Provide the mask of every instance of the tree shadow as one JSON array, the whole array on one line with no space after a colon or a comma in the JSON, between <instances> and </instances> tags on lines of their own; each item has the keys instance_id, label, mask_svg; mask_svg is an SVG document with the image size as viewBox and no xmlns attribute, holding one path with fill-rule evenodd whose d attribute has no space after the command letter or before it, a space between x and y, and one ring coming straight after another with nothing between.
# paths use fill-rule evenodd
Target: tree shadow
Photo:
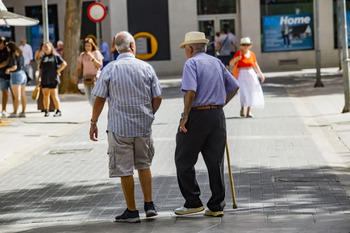
<instances>
[{"instance_id":1,"label":"tree shadow","mask_svg":"<svg viewBox=\"0 0 350 233\"><path fill-rule=\"evenodd\" d=\"M226 191L226 200L227 204L225 210L237 214L265 214L272 215L295 214L341 214L350 211L350 200L340 182L332 167L289 169L275 169L259 167L248 168L244 169L232 166L235 195L238 207L236 210L232 210L232 199L227 171L225 175ZM114 216L121 212L125 209L125 202L119 182L109 179L85 180L63 184L58 182L54 183L39 183L30 185L34 188L19 189L1 193L0 225L11 225L15 224L71 221L102 220L113 220ZM175 175L164 176L160 175L153 178L153 186L154 200L160 214L172 212L174 208L181 206L184 201L178 187ZM207 172L202 169L197 169L197 179L202 191L201 198L204 204L208 201L211 195ZM143 198L138 180L136 179L135 195L138 210L143 214ZM348 180L350 176L346 168L334 168Z\"/></svg>"}]
</instances>

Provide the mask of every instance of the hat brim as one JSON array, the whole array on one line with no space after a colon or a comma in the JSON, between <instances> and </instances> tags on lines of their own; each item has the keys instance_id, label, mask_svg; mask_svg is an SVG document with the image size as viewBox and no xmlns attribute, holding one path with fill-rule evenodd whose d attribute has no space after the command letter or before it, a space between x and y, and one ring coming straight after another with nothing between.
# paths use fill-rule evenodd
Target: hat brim
<instances>
[{"instance_id":1,"label":"hat brim","mask_svg":"<svg viewBox=\"0 0 350 233\"><path fill-rule=\"evenodd\" d=\"M249 42L245 41L240 41L240 45L244 44L248 44L252 45L252 41Z\"/></svg>"},{"instance_id":2,"label":"hat brim","mask_svg":"<svg viewBox=\"0 0 350 233\"><path fill-rule=\"evenodd\" d=\"M197 40L194 40L186 41L182 43L181 43L179 47L182 48L184 48L186 45L191 44L208 44L209 42L209 40L207 39L201 39Z\"/></svg>"}]
</instances>

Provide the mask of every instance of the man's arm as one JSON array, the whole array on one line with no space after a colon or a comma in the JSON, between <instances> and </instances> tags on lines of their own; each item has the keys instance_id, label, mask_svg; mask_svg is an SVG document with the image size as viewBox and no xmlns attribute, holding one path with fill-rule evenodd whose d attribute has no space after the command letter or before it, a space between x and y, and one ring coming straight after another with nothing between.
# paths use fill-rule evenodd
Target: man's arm
<instances>
[{"instance_id":1,"label":"man's arm","mask_svg":"<svg viewBox=\"0 0 350 233\"><path fill-rule=\"evenodd\" d=\"M232 92L227 94L226 97L225 105L235 96L239 88L237 88Z\"/></svg>"},{"instance_id":2,"label":"man's arm","mask_svg":"<svg viewBox=\"0 0 350 233\"><path fill-rule=\"evenodd\" d=\"M195 98L195 91L186 91L184 105L184 109L183 113L185 117L186 118L182 118L180 122L180 132L182 132L186 133L187 131L185 124L187 123L188 117L189 114L191 110L192 104Z\"/></svg>"},{"instance_id":3,"label":"man's arm","mask_svg":"<svg viewBox=\"0 0 350 233\"><path fill-rule=\"evenodd\" d=\"M1 63L0 64L0 68L6 67L8 64L9 60L7 58L7 60Z\"/></svg>"},{"instance_id":4,"label":"man's arm","mask_svg":"<svg viewBox=\"0 0 350 233\"><path fill-rule=\"evenodd\" d=\"M155 114L159 108L161 104L162 100L162 96L160 94L160 96L153 98L152 97L152 102L153 114Z\"/></svg>"},{"instance_id":5,"label":"man's arm","mask_svg":"<svg viewBox=\"0 0 350 233\"><path fill-rule=\"evenodd\" d=\"M98 97L96 97L95 103L94 103L92 115L90 127L90 140L95 141L99 141L97 140L98 136L98 133L97 122L100 115L103 109L106 98Z\"/></svg>"}]
</instances>

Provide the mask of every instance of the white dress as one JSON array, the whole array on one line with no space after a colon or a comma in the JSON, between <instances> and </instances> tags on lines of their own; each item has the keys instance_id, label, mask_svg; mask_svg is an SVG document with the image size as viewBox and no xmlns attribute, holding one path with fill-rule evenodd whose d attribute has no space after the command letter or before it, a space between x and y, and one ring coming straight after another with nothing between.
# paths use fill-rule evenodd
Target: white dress
<instances>
[{"instance_id":1,"label":"white dress","mask_svg":"<svg viewBox=\"0 0 350 233\"><path fill-rule=\"evenodd\" d=\"M239 71L238 81L240 86L239 91L239 95L240 99L241 107L262 108L264 108L264 98L262 89L256 73L254 69L253 68L247 69L241 68ZM244 56L248 57L250 56L250 52Z\"/></svg>"}]
</instances>

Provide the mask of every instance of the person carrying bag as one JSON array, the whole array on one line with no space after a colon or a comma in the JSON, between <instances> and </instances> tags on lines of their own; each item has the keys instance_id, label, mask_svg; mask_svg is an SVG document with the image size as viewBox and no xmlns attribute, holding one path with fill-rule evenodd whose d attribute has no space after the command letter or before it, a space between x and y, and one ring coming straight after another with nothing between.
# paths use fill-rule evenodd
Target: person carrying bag
<instances>
[{"instance_id":1,"label":"person carrying bag","mask_svg":"<svg viewBox=\"0 0 350 233\"><path fill-rule=\"evenodd\" d=\"M96 83L96 81L100 74L103 62L103 56L91 38L86 38L84 41L84 50L78 58L78 67L74 79L74 83L78 85L78 79L81 74L83 75L83 79L85 94L89 103L93 106L95 101L95 97L91 93Z\"/></svg>"}]
</instances>

